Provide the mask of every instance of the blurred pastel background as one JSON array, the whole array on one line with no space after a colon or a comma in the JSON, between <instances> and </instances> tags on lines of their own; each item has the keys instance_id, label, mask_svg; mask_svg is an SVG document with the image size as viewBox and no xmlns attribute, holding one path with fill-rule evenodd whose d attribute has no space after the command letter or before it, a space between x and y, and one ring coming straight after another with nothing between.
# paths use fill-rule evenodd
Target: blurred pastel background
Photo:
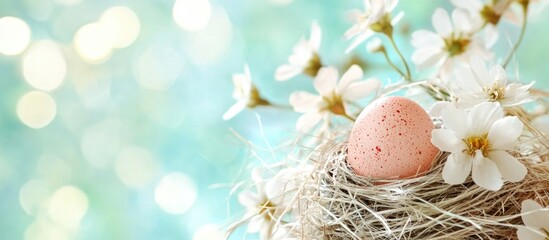
<instances>
[{"instance_id":1,"label":"blurred pastel background","mask_svg":"<svg viewBox=\"0 0 549 240\"><path fill-rule=\"evenodd\" d=\"M277 145L295 136L294 124L298 114L278 109L246 110L230 121L223 121L221 116L233 104L231 74L242 72L245 62L250 65L253 80L264 96L274 103L285 105L291 92L299 89L312 90L311 81L302 76L283 83L274 81L274 69L285 61L295 43L309 32L311 21L316 19L324 31L320 53L325 63L342 66L354 55L342 54L348 43L342 39L343 32L351 25L344 16L349 9L362 8L362 2L357 0L100 0L0 0L0 239L50 240L89 239L180 239L207 240L225 239L221 228L245 212L229 194L234 183L245 179L249 172L246 165L255 159L247 143L239 135L260 148ZM547 24L549 15L535 19L529 27L518 57L522 81L537 80L536 87L548 89L549 57ZM448 3L430 0L404 1L397 7L407 15L399 26L398 40L409 59L412 50L408 42L410 31L421 28L431 28L430 16L436 6L450 7ZM376 75L383 79L397 77L384 63L382 57L369 55L362 46L354 52L366 63L367 76ZM507 23L498 51L503 57L509 48L507 38L514 40L519 29ZM263 161L272 162L285 157L283 153L264 155ZM242 239L246 232L241 228L232 239Z\"/></svg>"}]
</instances>

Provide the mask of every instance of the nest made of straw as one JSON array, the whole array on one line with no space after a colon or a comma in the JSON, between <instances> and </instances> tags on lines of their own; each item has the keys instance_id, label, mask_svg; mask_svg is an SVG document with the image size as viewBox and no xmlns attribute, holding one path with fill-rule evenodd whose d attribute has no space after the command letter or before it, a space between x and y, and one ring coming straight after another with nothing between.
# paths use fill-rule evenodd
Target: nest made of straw
<instances>
[{"instance_id":1,"label":"nest made of straw","mask_svg":"<svg viewBox=\"0 0 549 240\"><path fill-rule=\"evenodd\" d=\"M451 185L444 183L441 173L448 154L439 155L431 168L425 175L409 179L393 180L369 179L356 175L346 162L346 144L339 144L319 155L315 162L316 168L310 176L309 181L298 196L299 203L298 226L294 231L300 239L477 239L516 239L517 226L523 225L521 218L521 201L528 199L533 199L545 206L549 205L549 161L535 161L529 156L518 156L528 169L528 173L524 180L517 183L506 182L503 188L498 191L490 191L477 186L470 177L461 185Z\"/></svg>"}]
</instances>

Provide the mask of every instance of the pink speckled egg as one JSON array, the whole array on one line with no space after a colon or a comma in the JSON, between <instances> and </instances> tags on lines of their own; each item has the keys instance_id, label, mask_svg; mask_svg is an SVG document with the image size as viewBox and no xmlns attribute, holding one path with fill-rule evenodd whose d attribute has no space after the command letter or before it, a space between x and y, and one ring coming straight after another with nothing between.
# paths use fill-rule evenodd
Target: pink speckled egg
<instances>
[{"instance_id":1,"label":"pink speckled egg","mask_svg":"<svg viewBox=\"0 0 549 240\"><path fill-rule=\"evenodd\" d=\"M356 174L367 177L387 179L397 178L401 179L421 175L429 169L439 150L431 142L431 133L434 127L430 117L421 106L408 98L391 96L376 100L361 112L354 125L349 139L347 161Z\"/></svg>"}]
</instances>

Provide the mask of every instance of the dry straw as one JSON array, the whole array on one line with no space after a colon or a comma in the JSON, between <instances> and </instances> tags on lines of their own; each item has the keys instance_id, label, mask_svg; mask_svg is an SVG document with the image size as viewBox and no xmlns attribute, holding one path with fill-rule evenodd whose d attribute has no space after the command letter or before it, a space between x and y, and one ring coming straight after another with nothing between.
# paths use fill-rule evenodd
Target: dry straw
<instances>
[{"instance_id":1,"label":"dry straw","mask_svg":"<svg viewBox=\"0 0 549 240\"><path fill-rule=\"evenodd\" d=\"M543 160L547 160L547 154L541 156L535 151L532 156L519 156L515 153L528 169L528 173L524 180L517 183L506 182L503 188L498 191L491 191L479 187L469 178L463 185L450 185L445 183L441 174L447 154L438 155L431 169L425 175L405 180L387 180L369 179L356 175L346 162L346 143L328 147L313 160L316 168L296 196L295 202L299 207L293 234L300 239L480 239L516 239L517 226L523 225L520 214L522 200L533 199L545 206L549 205L549 162Z\"/></svg>"}]
</instances>

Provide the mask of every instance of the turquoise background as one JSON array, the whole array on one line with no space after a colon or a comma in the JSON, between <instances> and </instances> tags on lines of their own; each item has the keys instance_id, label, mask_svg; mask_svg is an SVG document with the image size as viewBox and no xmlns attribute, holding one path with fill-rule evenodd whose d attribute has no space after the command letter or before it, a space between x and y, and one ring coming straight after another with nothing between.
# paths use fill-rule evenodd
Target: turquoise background
<instances>
[{"instance_id":1,"label":"turquoise background","mask_svg":"<svg viewBox=\"0 0 549 240\"><path fill-rule=\"evenodd\" d=\"M197 229L206 224L215 224L221 227L245 213L233 197L228 197L232 184L247 178L249 171L246 164L261 165L251 156L250 147L236 136L235 132L259 147L275 146L295 137L294 123L299 115L285 110L266 108L246 110L228 122L220 117L233 103L231 74L242 72L245 62L250 65L253 80L264 97L277 104L287 105L289 95L296 90L313 90L311 81L303 76L284 82L274 82L274 71L290 55L293 45L303 36L308 37L311 21L316 19L322 28L323 36L320 53L325 63L341 66L351 55L342 54L349 43L341 35L352 25L345 18L346 11L355 8L363 9L361 1L342 0L338 1L297 0L286 6L273 5L266 0L211 0L215 15L223 10L231 23L232 37L220 39L212 33L201 40L228 42L222 54L206 63L200 60L200 52L209 50L192 39L199 33L182 30L172 19L173 0L128 1L116 0L83 0L75 6L61 6L50 0L0 0L0 17L13 16L23 19L31 28L33 41L49 39L61 45L67 62L69 73L59 88L49 92L57 103L57 115L49 125L41 129L32 129L23 124L16 115L16 103L22 95L34 89L22 78L21 56L0 56L0 239L24 239L26 228L44 215L30 215L22 209L20 190L28 181L35 179L45 184L45 191L52 192L64 185L76 186L87 195L89 206L80 226L70 239L192 239ZM98 19L102 12L112 6L127 6L136 13L141 23L141 32L136 41L127 48L116 50L106 62L96 65L84 63L71 48L73 36L80 26ZM135 146L148 150L154 158L156 170L149 182L140 188L129 188L118 178L113 166L117 154L106 155L104 167L93 166L83 155L81 144L84 134L105 123L109 126L108 137L116 137L118 146ZM549 34L546 30L549 15L544 15L528 26L526 36L517 56L522 81L537 81L536 88L549 89L548 46ZM139 86L133 73L137 59L149 46L169 47L182 61L183 71L168 90L147 90ZM162 210L155 201L154 192L162 177L173 172L185 173L196 186L197 199L189 210L183 214L173 215ZM402 1L398 8L406 14L398 26L397 40L408 60L413 50L409 43L410 32L422 28L431 30L430 17L435 7L442 6L450 10L448 2L428 0L414 1ZM366 76L377 76L382 79L398 77L385 65L382 56L369 55L362 45L353 52L366 61ZM520 28L504 23L500 40L496 49L499 58L505 57L509 48L506 38L515 39ZM58 159L63 167L38 164L44 155ZM268 163L286 157L282 151L273 156L267 152L260 153ZM81 81L90 81L83 90L77 90ZM242 228L232 239L241 239L244 233ZM100 154L107 150L98 148L93 150Z\"/></svg>"}]
</instances>

